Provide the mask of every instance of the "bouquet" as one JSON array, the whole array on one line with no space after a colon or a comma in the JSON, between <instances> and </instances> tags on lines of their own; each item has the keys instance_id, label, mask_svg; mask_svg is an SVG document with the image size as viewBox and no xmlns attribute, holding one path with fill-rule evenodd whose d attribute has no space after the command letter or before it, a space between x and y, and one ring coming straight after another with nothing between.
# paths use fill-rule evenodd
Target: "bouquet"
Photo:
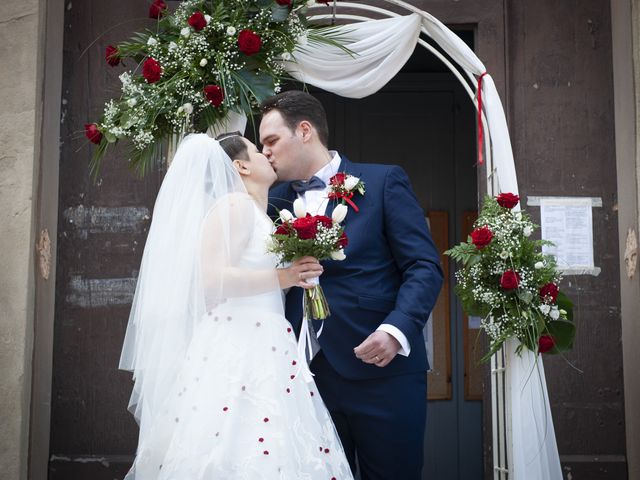
<instances>
[{"instance_id":1,"label":"bouquet","mask_svg":"<svg viewBox=\"0 0 640 480\"><path fill-rule=\"evenodd\" d=\"M486 197L479 217L474 225L474 229L466 241L444 253L463 265L456 273L456 290L466 314L481 317L481 327L487 334L490 340L490 350L481 360L486 361L497 351L508 338L515 336L520 342L517 353L524 347L536 353L559 353L572 349L575 332L571 301L559 288L561 277L553 256L546 256L541 253L541 246L553 243L542 240L534 240L530 238L536 227L526 213L513 210L519 201L519 196L509 193L502 193L495 198Z\"/></svg>"},{"instance_id":2,"label":"bouquet","mask_svg":"<svg viewBox=\"0 0 640 480\"><path fill-rule=\"evenodd\" d=\"M347 213L347 207L341 204L337 205L333 211L331 218L323 215L312 216L307 213L302 200L298 198L293 205L295 216L289 211L284 209L279 212L280 221L275 232L271 237L271 243L268 250L278 255L280 264L286 263L305 256L311 256L321 260L329 259L338 260L345 260L344 248L348 245L348 239L341 224ZM304 309L306 318L325 319L330 315L330 310L321 286L317 278L310 279L308 283L316 283L312 289L305 289L304 296Z\"/></svg>"},{"instance_id":3,"label":"bouquet","mask_svg":"<svg viewBox=\"0 0 640 480\"><path fill-rule=\"evenodd\" d=\"M289 77L285 70L285 62L295 62L294 50L308 48L321 43L328 43L349 52L340 42L341 36L333 27L314 27L308 24L305 13L309 5L315 4L317 0L184 0L171 14L164 0L153 0L148 15L155 20L153 28L133 35L131 40L105 48L105 62L113 68L123 63L128 69L121 74L121 95L106 102L103 116L97 122L85 124L85 135L96 147L90 166L95 176L108 146L127 138L131 146L129 163L143 175L151 165L162 142L172 136L224 125L229 115L234 113L251 118L261 101L279 91L281 82Z\"/></svg>"}]
</instances>

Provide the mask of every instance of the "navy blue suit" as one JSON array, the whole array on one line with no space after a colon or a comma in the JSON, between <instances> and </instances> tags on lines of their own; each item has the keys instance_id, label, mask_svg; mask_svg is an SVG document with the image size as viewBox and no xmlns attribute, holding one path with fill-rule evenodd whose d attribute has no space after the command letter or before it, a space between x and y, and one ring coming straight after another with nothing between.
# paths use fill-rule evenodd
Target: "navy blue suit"
<instances>
[{"instance_id":1,"label":"navy blue suit","mask_svg":"<svg viewBox=\"0 0 640 480\"><path fill-rule=\"evenodd\" d=\"M426 380L427 360L422 331L437 298L442 284L442 272L438 253L430 236L423 212L412 190L406 173L398 166L352 163L343 156L339 171L355 175L365 183L366 192L363 196L356 192L353 201L361 211L355 212L350 206L344 224L349 243L345 249L346 261L322 261L324 272L320 279L332 313L326 320L319 341L322 350L314 359L311 366L321 395L331 412L352 467L357 453L362 479L411 480L420 478L426 409ZM392 324L407 337L411 350L409 357L398 355L384 368L364 363L352 351L383 323ZM270 216L275 217L279 209L290 209L296 194L287 181L273 188L270 193ZM286 303L286 317L299 331L302 315L302 288L293 288L288 293ZM325 214L330 216L336 202L331 201ZM313 321L317 331L320 323Z\"/></svg>"}]
</instances>

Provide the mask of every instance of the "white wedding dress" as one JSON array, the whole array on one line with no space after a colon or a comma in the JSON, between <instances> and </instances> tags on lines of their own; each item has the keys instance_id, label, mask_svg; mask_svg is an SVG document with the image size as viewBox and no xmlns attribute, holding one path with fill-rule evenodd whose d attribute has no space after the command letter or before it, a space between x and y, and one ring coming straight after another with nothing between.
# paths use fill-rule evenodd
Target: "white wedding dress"
<instances>
[{"instance_id":1,"label":"white wedding dress","mask_svg":"<svg viewBox=\"0 0 640 480\"><path fill-rule=\"evenodd\" d=\"M296 339L290 324L283 315L283 297L280 290L268 288L264 293L250 294L265 288L264 274L275 272L276 258L266 252L266 245L273 228L271 221L246 194L236 194L240 202L229 205L230 216L239 219L245 241L234 237L233 272L224 275L226 286L218 288L228 294L232 284L237 296L210 300L194 321L186 343L179 355L165 345L164 352L173 358L169 366L179 362L173 375L152 382L143 374L155 375L160 363L132 368L146 383L137 378L132 400L140 426L140 437L136 459L126 479L145 480L332 480L347 480L353 478L331 418L312 380L301 373L304 360L298 357ZM208 227L207 223L212 216L207 212L201 232L206 238L221 230L217 221ZM206 250L200 259L208 265L217 261ZM140 326L131 336L140 341ZM201 248L206 249L208 242L204 237ZM156 362L166 362L161 353ZM176 349L180 350L180 340L176 338Z\"/></svg>"}]
</instances>

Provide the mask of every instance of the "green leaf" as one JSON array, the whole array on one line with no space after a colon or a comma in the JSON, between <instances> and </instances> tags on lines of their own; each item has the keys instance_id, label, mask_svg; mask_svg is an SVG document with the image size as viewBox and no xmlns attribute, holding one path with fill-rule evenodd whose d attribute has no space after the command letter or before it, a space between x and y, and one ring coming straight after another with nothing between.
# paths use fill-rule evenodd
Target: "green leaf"
<instances>
[{"instance_id":1,"label":"green leaf","mask_svg":"<svg viewBox=\"0 0 640 480\"><path fill-rule=\"evenodd\" d=\"M554 339L555 345L548 353L556 354L562 352L570 350L573 346L575 336L576 328L573 322L566 320L559 319L549 322L547 325L547 331Z\"/></svg>"},{"instance_id":2,"label":"green leaf","mask_svg":"<svg viewBox=\"0 0 640 480\"><path fill-rule=\"evenodd\" d=\"M556 302L559 308L565 310L567 313L567 318L569 321L573 321L573 304L566 294L559 290Z\"/></svg>"},{"instance_id":3,"label":"green leaf","mask_svg":"<svg viewBox=\"0 0 640 480\"><path fill-rule=\"evenodd\" d=\"M259 103L265 100L269 97L273 95L275 86L272 77L266 73L249 71L245 69L243 69L238 72L236 72L237 76L241 78L251 93Z\"/></svg>"}]
</instances>

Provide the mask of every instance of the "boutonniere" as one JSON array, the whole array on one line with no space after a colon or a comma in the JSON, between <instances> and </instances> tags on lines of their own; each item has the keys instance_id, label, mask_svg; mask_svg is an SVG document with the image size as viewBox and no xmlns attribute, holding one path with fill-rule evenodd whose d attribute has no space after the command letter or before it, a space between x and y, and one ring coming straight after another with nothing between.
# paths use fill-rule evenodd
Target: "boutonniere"
<instances>
[{"instance_id":1,"label":"boutonniere","mask_svg":"<svg viewBox=\"0 0 640 480\"><path fill-rule=\"evenodd\" d=\"M352 200L353 197L356 191L361 195L365 195L365 183L359 179L361 178L343 172L339 172L330 179L329 184L329 189L328 198L334 200L342 200L342 204L347 203L353 208L356 213L359 209Z\"/></svg>"}]
</instances>

